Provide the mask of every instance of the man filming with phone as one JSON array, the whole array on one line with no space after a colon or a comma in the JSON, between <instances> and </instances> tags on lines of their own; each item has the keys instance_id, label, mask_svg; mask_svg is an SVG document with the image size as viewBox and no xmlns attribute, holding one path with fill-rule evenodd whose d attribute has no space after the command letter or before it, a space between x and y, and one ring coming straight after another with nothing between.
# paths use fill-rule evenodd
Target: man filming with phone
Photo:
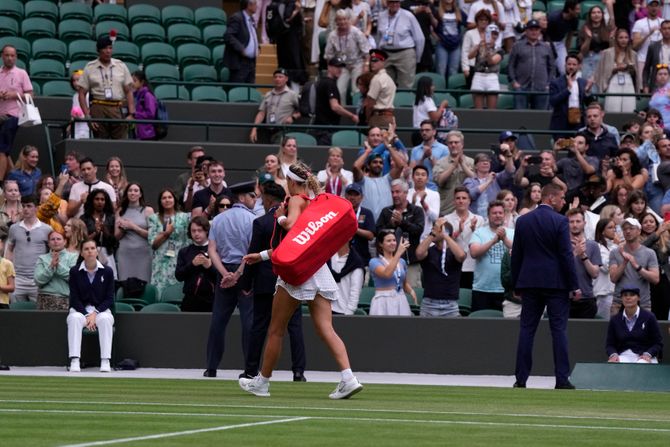
<instances>
[{"instance_id":1,"label":"man filming with phone","mask_svg":"<svg viewBox=\"0 0 670 447\"><path fill-rule=\"evenodd\" d=\"M523 157L519 168L516 172L514 178L514 184L522 188L526 188L531 183L536 182L543 186L552 183L556 184L561 187L564 191L567 191L567 185L556 175L557 171L557 166L554 153L546 149L536 156L532 156L528 155ZM529 172L529 166L535 167Z\"/></svg>"},{"instance_id":2,"label":"man filming with phone","mask_svg":"<svg viewBox=\"0 0 670 447\"><path fill-rule=\"evenodd\" d=\"M592 79L586 80L582 78L577 79L577 74L580 70L581 66L580 54L569 54L565 59L565 67L566 73L554 79L550 82L549 93L549 101L553 110L550 121L549 129L558 131L576 130L584 125L585 113L584 106L587 94L589 94L593 83ZM556 140L564 136L558 133L554 138Z\"/></svg>"}]
</instances>

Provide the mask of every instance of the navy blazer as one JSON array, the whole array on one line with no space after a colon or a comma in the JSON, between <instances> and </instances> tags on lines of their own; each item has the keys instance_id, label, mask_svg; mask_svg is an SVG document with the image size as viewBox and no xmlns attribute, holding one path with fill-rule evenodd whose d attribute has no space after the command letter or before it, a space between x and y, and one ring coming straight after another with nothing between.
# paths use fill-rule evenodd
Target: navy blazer
<instances>
[{"instance_id":1,"label":"navy blazer","mask_svg":"<svg viewBox=\"0 0 670 447\"><path fill-rule=\"evenodd\" d=\"M580 124L572 125L568 123L568 108L570 92L567 87L567 79L564 74L550 82L549 91L549 101L553 110L550 121L550 130L570 130L579 128L584 126L585 110L584 106L586 98L586 81L581 78L577 79L577 83L579 88L579 106L582 113Z\"/></svg>"},{"instance_id":2,"label":"navy blazer","mask_svg":"<svg viewBox=\"0 0 670 447\"><path fill-rule=\"evenodd\" d=\"M277 207L272 207L266 214L255 219L252 225L252 236L249 246L248 253L259 253L272 247L277 247L284 233L278 224L275 232L275 222L274 213ZM240 281L241 287L245 290L249 290L253 288L254 294L274 294L277 278L272 269L272 262L268 260L251 265L245 267L244 274ZM271 241L274 233L274 240Z\"/></svg>"},{"instance_id":3,"label":"navy blazer","mask_svg":"<svg viewBox=\"0 0 670 447\"><path fill-rule=\"evenodd\" d=\"M629 331L623 317L622 311L611 317L609 323L606 344L606 348L608 356L621 353L629 349L639 355L644 353L648 353L653 357L658 357L662 350L663 344L659 326L654 314L644 309L640 308L640 312L632 331Z\"/></svg>"},{"instance_id":4,"label":"navy blazer","mask_svg":"<svg viewBox=\"0 0 670 447\"><path fill-rule=\"evenodd\" d=\"M536 288L572 291L578 289L577 279L569 230L568 219L547 205L540 205L534 210L519 218L516 223L512 252L512 283L515 290Z\"/></svg>"},{"instance_id":5,"label":"navy blazer","mask_svg":"<svg viewBox=\"0 0 670 447\"><path fill-rule=\"evenodd\" d=\"M240 11L230 16L224 38L225 47L222 64L232 70L239 69L241 62L244 57L244 51L249 42L250 36L246 22L246 16L244 11Z\"/></svg>"},{"instance_id":6,"label":"navy blazer","mask_svg":"<svg viewBox=\"0 0 670 447\"><path fill-rule=\"evenodd\" d=\"M94 306L99 313L111 308L114 301L115 287L113 271L110 267L105 266L97 269L93 283L89 282L88 276L85 269L80 270L81 263L71 268L69 277L70 299L70 307L83 314L87 314L85 308L88 304Z\"/></svg>"}]
</instances>

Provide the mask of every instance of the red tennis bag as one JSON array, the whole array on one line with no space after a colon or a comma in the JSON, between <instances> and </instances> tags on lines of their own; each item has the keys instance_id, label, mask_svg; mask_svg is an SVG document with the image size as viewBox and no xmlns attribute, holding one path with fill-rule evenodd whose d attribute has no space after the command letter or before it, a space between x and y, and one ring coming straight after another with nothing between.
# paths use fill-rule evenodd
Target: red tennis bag
<instances>
[{"instance_id":1,"label":"red tennis bag","mask_svg":"<svg viewBox=\"0 0 670 447\"><path fill-rule=\"evenodd\" d=\"M272 253L272 259L273 271L289 284L297 286L304 283L318 270L346 243L355 235L358 225L354 211L350 202L338 196L327 193L323 193L316 196L303 211L291 229Z\"/></svg>"}]
</instances>

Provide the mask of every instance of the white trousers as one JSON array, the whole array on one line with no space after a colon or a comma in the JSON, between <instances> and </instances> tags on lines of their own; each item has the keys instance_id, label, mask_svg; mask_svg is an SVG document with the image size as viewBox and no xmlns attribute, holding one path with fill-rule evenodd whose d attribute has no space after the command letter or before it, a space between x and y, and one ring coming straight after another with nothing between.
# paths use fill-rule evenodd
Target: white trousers
<instances>
[{"instance_id":1,"label":"white trousers","mask_svg":"<svg viewBox=\"0 0 670 447\"><path fill-rule=\"evenodd\" d=\"M340 76L337 80L337 84L340 95L340 102L342 105L347 104L347 97L348 88L351 87L351 92L352 96L359 91L355 80L363 73L363 64L362 62L350 67L343 68Z\"/></svg>"},{"instance_id":2,"label":"white trousers","mask_svg":"<svg viewBox=\"0 0 670 447\"><path fill-rule=\"evenodd\" d=\"M659 362L655 356L651 358L650 363L640 359L640 356L629 349L618 354L619 358L619 363L647 363L656 364Z\"/></svg>"},{"instance_id":3,"label":"white trousers","mask_svg":"<svg viewBox=\"0 0 670 447\"><path fill-rule=\"evenodd\" d=\"M81 352L82 332L86 324L86 316L72 308L71 307L67 319L69 357L80 357ZM101 359L110 359L112 345L114 318L109 309L98 314L96 318L96 323L100 346Z\"/></svg>"}]
</instances>

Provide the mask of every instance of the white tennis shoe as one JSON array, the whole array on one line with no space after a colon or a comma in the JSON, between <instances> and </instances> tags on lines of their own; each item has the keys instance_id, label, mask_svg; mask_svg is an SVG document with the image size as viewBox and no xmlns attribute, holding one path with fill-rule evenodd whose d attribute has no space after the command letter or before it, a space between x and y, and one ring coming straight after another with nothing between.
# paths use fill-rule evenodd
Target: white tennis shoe
<instances>
[{"instance_id":1,"label":"white tennis shoe","mask_svg":"<svg viewBox=\"0 0 670 447\"><path fill-rule=\"evenodd\" d=\"M252 379L244 378L240 378L238 382L242 390L260 397L270 397L269 388L269 381L263 381L259 375L258 375Z\"/></svg>"},{"instance_id":2,"label":"white tennis shoe","mask_svg":"<svg viewBox=\"0 0 670 447\"><path fill-rule=\"evenodd\" d=\"M359 392L363 389L363 385L354 377L354 378L348 381L341 381L338 385L334 392L329 395L330 399L347 399L355 394Z\"/></svg>"},{"instance_id":3,"label":"white tennis shoe","mask_svg":"<svg viewBox=\"0 0 670 447\"><path fill-rule=\"evenodd\" d=\"M100 370L100 372L108 373L111 372L110 360L108 359L101 359Z\"/></svg>"},{"instance_id":4,"label":"white tennis shoe","mask_svg":"<svg viewBox=\"0 0 670 447\"><path fill-rule=\"evenodd\" d=\"M70 372L81 372L80 363L80 359L76 357L73 357L70 364L69 369Z\"/></svg>"}]
</instances>

